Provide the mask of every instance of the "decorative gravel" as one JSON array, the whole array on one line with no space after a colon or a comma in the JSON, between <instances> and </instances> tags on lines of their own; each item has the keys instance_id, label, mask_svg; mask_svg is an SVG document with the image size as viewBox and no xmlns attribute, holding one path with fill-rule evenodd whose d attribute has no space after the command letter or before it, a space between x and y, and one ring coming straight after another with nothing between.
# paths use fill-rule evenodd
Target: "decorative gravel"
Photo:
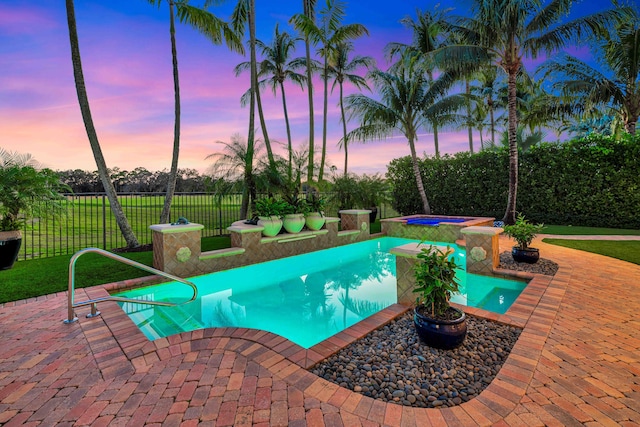
<instances>
[{"instance_id":1,"label":"decorative gravel","mask_svg":"<svg viewBox=\"0 0 640 427\"><path fill-rule=\"evenodd\" d=\"M412 312L409 312L350 345L312 368L311 372L327 380L356 392L381 400L414 407L452 407L474 398L494 379L521 333L521 329L467 315L467 337L461 346L452 350L442 350L431 348L419 340L413 324Z\"/></svg>"},{"instance_id":2,"label":"decorative gravel","mask_svg":"<svg viewBox=\"0 0 640 427\"><path fill-rule=\"evenodd\" d=\"M467 337L461 346L452 350L442 350L431 348L419 340L413 322L412 312L408 312L343 349L334 355L314 366L311 370L314 374L348 389L376 399L414 407L451 407L473 399L493 380L511 351L521 332L519 328L467 315ZM555 262L541 258L536 264L516 263L509 252L500 254L500 268L554 276L559 267Z\"/></svg>"},{"instance_id":3,"label":"decorative gravel","mask_svg":"<svg viewBox=\"0 0 640 427\"><path fill-rule=\"evenodd\" d=\"M558 264L547 259L541 258L534 264L523 263L514 261L511 252L507 251L500 254L500 261L499 268L512 270L516 270L554 276L559 268Z\"/></svg>"}]
</instances>

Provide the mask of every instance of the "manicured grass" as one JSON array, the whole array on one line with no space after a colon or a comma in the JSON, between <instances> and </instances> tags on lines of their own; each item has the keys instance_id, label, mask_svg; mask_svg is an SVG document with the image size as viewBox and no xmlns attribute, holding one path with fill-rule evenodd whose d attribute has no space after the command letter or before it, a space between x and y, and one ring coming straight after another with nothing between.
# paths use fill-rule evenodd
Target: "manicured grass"
<instances>
[{"instance_id":1,"label":"manicured grass","mask_svg":"<svg viewBox=\"0 0 640 427\"><path fill-rule=\"evenodd\" d=\"M68 290L69 264L72 255L64 255L55 257L16 262L11 270L0 271L0 303L25 299ZM75 270L75 286L79 288L120 281L149 275L148 272L93 253L87 253L77 260ZM229 236L202 238L202 250L206 251L230 247L230 239ZM153 265L153 253L149 251L118 254L127 258L149 266Z\"/></svg>"},{"instance_id":2,"label":"manicured grass","mask_svg":"<svg viewBox=\"0 0 640 427\"><path fill-rule=\"evenodd\" d=\"M640 230L636 229L619 229L595 227L569 226L549 225L545 225L542 231L543 234L566 235L640 235Z\"/></svg>"},{"instance_id":3,"label":"manicured grass","mask_svg":"<svg viewBox=\"0 0 640 427\"><path fill-rule=\"evenodd\" d=\"M615 258L640 265L640 241L619 241L585 240L570 240L546 238L543 242L556 245L598 254Z\"/></svg>"}]
</instances>

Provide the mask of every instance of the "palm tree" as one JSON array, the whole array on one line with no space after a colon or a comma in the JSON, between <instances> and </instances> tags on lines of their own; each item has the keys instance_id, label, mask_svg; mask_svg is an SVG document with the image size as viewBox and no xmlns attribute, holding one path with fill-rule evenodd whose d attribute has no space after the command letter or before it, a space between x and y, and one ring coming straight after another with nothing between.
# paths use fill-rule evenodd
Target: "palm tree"
<instances>
[{"instance_id":1,"label":"palm tree","mask_svg":"<svg viewBox=\"0 0 640 427\"><path fill-rule=\"evenodd\" d=\"M491 147L495 146L495 136L496 122L495 115L496 109L501 107L500 101L498 97L498 86L497 81L499 68L491 64L487 64L482 67L476 75L477 86L472 85L471 90L472 94L480 99L479 102L484 102L490 118Z\"/></svg>"},{"instance_id":2,"label":"palm tree","mask_svg":"<svg viewBox=\"0 0 640 427\"><path fill-rule=\"evenodd\" d=\"M347 108L351 114L360 118L361 123L360 127L350 132L347 137L348 141L357 140L362 141L385 138L399 131L406 137L410 148L413 171L425 214L430 214L431 211L420 173L415 144L419 130L428 126L430 118L455 111L464 103L464 97L460 95L444 97L445 93L455 81L455 77L445 72L437 80L429 81L424 64L418 55L407 53L387 71L373 70L366 76L373 81L379 100L359 94L350 95L346 98Z\"/></svg>"},{"instance_id":3,"label":"palm tree","mask_svg":"<svg viewBox=\"0 0 640 427\"><path fill-rule=\"evenodd\" d=\"M180 22L188 24L205 35L215 44L221 44L224 40L231 49L241 52L242 47L236 36L224 22L206 10L189 5L187 0L167 0L169 7L171 48L172 56L174 87L175 109L174 136L172 159L168 185L160 220L161 224L170 222L170 213L172 200L175 190L177 177L180 146L180 128L181 124L180 117L181 112L180 105L180 91L175 30L175 17L176 13ZM162 4L163 0L148 0L150 4L158 7ZM206 0L203 8L208 7L213 1Z\"/></svg>"},{"instance_id":4,"label":"palm tree","mask_svg":"<svg viewBox=\"0 0 640 427\"><path fill-rule=\"evenodd\" d=\"M249 204L255 200L257 191L257 186L254 177L256 173L257 164L264 163L262 159L260 146L249 146L245 140L238 134L233 134L230 142L217 141L216 143L224 145L223 151L210 154L204 159L215 161L208 170L209 174L213 177L219 179L221 178L227 181L243 181L242 192L243 190L240 216L242 218L246 218L248 213Z\"/></svg>"},{"instance_id":5,"label":"palm tree","mask_svg":"<svg viewBox=\"0 0 640 427\"><path fill-rule=\"evenodd\" d=\"M294 71L305 63L304 58L289 59L295 47L296 42L301 39L292 37L286 32L280 32L277 24L272 42L268 45L259 40L256 41L256 45L261 51L263 58L259 66L258 77L265 77L265 80L259 82L259 87L263 84L268 84L275 95L278 88L281 94L287 135L288 149L288 173L289 179L291 179L292 169L292 157L293 153L292 140L285 93L285 88L284 83L289 80L303 88L306 80L305 76Z\"/></svg>"},{"instance_id":6,"label":"palm tree","mask_svg":"<svg viewBox=\"0 0 640 427\"><path fill-rule=\"evenodd\" d=\"M250 100L249 125L247 143L250 148L255 144L255 108L257 104L264 141L271 170L275 171L277 167L268 135L258 88L258 79L256 47L256 23L255 0L238 0L231 17L231 21L236 34L243 34L248 27L249 33L250 59Z\"/></svg>"},{"instance_id":7,"label":"palm tree","mask_svg":"<svg viewBox=\"0 0 640 427\"><path fill-rule=\"evenodd\" d=\"M411 52L427 56L447 43L446 23L445 19L449 10L439 10L437 5L434 12L423 12L416 10L417 16L415 20L408 16L400 20L403 25L412 31L412 44L406 44L394 42L390 43L385 47L386 55L389 59L393 59L396 55ZM439 148L439 123L435 120L430 120L434 138L435 155L438 159L440 155ZM436 68L436 64L427 67L427 74L430 80L433 80L433 74Z\"/></svg>"},{"instance_id":8,"label":"palm tree","mask_svg":"<svg viewBox=\"0 0 640 427\"><path fill-rule=\"evenodd\" d=\"M458 64L467 69L473 66L479 67L490 62L504 69L508 78L509 181L507 206L503 220L507 224L514 224L516 217L516 200L518 180L518 170L516 90L516 77L522 66L522 60L526 57L535 58L541 51L550 55L555 51L570 42L578 43L588 35L605 33L608 27L633 13L630 7L621 7L588 15L565 23L559 22L569 12L573 0L551 0L543 5L541 0L473 0L472 17L460 17L448 29L460 35L461 43L454 46L446 46L437 51L437 63Z\"/></svg>"},{"instance_id":9,"label":"palm tree","mask_svg":"<svg viewBox=\"0 0 640 427\"><path fill-rule=\"evenodd\" d=\"M318 176L318 182L323 180L326 156L328 101L328 65L332 50L340 43L357 38L369 32L362 24L356 24L340 25L345 16L346 3L339 0L326 0L326 7L320 11L320 18L318 24L305 14L294 15L291 19L295 28L302 32L314 45L320 45L318 52L323 59L323 70L322 74L324 86L323 109L323 138L320 165Z\"/></svg>"},{"instance_id":10,"label":"palm tree","mask_svg":"<svg viewBox=\"0 0 640 427\"><path fill-rule=\"evenodd\" d=\"M66 0L66 8L71 50L71 54L76 90L84 124L96 164L100 178L108 198L114 216L128 247L130 248L139 246L138 241L126 217L119 201L113 184L109 178L109 173L98 139L92 117L83 74L79 45L75 15L74 0Z\"/></svg>"},{"instance_id":11,"label":"palm tree","mask_svg":"<svg viewBox=\"0 0 640 427\"><path fill-rule=\"evenodd\" d=\"M353 44L348 42L343 42L336 45L330 56L328 63L328 72L330 77L334 79L332 87L332 91L335 89L336 83L339 87L339 102L341 115L341 119L343 126L343 137L340 143L344 149L344 176L348 174L347 170L348 162L348 145L346 119L344 107L344 93L343 88L345 80L359 89L365 88L370 90L365 78L352 72L363 67L367 69L375 66L375 61L372 57L366 56L356 56L350 60L349 55L354 49Z\"/></svg>"},{"instance_id":12,"label":"palm tree","mask_svg":"<svg viewBox=\"0 0 640 427\"><path fill-rule=\"evenodd\" d=\"M552 73L556 80L552 88L559 91L573 107L573 111L584 112L592 111L599 107L610 107L622 121L627 132L634 135L640 112L640 22L637 18L617 25L614 32L603 34L596 44L592 45L596 51L601 50L604 68L601 72L571 55L563 54L550 59L539 68L547 76Z\"/></svg>"}]
</instances>

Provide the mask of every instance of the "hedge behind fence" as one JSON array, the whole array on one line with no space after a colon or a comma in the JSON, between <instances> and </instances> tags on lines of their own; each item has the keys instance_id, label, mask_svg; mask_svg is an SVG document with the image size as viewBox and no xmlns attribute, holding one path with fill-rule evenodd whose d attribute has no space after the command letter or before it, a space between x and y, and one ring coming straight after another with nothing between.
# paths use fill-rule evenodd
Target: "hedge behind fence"
<instances>
[{"instance_id":1,"label":"hedge behind fence","mask_svg":"<svg viewBox=\"0 0 640 427\"><path fill-rule=\"evenodd\" d=\"M621 228L640 228L640 136L625 135L622 140L616 141L608 137L594 136L561 144L542 144L519 154L519 180L517 198L517 211L524 213L531 221L562 225L599 226ZM498 150L471 154L466 152L438 159L432 158L420 159L420 166L424 184L433 214L490 216L501 220L506 209L508 185L508 150ZM393 207L403 214L421 213L421 205L409 156L392 160L386 174L393 188Z\"/></svg>"}]
</instances>

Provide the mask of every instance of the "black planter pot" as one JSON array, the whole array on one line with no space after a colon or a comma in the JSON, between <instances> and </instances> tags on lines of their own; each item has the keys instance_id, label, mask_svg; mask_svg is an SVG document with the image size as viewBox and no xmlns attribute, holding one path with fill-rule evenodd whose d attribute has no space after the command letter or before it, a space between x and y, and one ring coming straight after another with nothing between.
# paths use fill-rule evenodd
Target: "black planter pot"
<instances>
[{"instance_id":1,"label":"black planter pot","mask_svg":"<svg viewBox=\"0 0 640 427\"><path fill-rule=\"evenodd\" d=\"M4 232L0 234L0 270L10 269L12 267L18 256L21 245L21 237L16 237L15 235L11 235L7 237L3 237ZM10 234L10 232L5 234Z\"/></svg>"},{"instance_id":2,"label":"black planter pot","mask_svg":"<svg viewBox=\"0 0 640 427\"><path fill-rule=\"evenodd\" d=\"M515 245L512 249L512 256L515 262L522 262L532 264L536 263L539 259L540 255L539 254L539 250L536 248L530 248L522 249Z\"/></svg>"},{"instance_id":3,"label":"black planter pot","mask_svg":"<svg viewBox=\"0 0 640 427\"><path fill-rule=\"evenodd\" d=\"M450 308L458 312L462 315L457 319L450 321L433 319L422 314L419 310L421 306L414 308L414 323L418 334L421 340L426 344L432 347L442 349L452 349L461 345L465 338L467 333L466 316L463 311L453 307Z\"/></svg>"},{"instance_id":4,"label":"black planter pot","mask_svg":"<svg viewBox=\"0 0 640 427\"><path fill-rule=\"evenodd\" d=\"M371 210L370 215L369 213L370 224L373 224L375 221L377 217L378 210L377 207L373 206L375 207L370 207L369 210Z\"/></svg>"}]
</instances>

